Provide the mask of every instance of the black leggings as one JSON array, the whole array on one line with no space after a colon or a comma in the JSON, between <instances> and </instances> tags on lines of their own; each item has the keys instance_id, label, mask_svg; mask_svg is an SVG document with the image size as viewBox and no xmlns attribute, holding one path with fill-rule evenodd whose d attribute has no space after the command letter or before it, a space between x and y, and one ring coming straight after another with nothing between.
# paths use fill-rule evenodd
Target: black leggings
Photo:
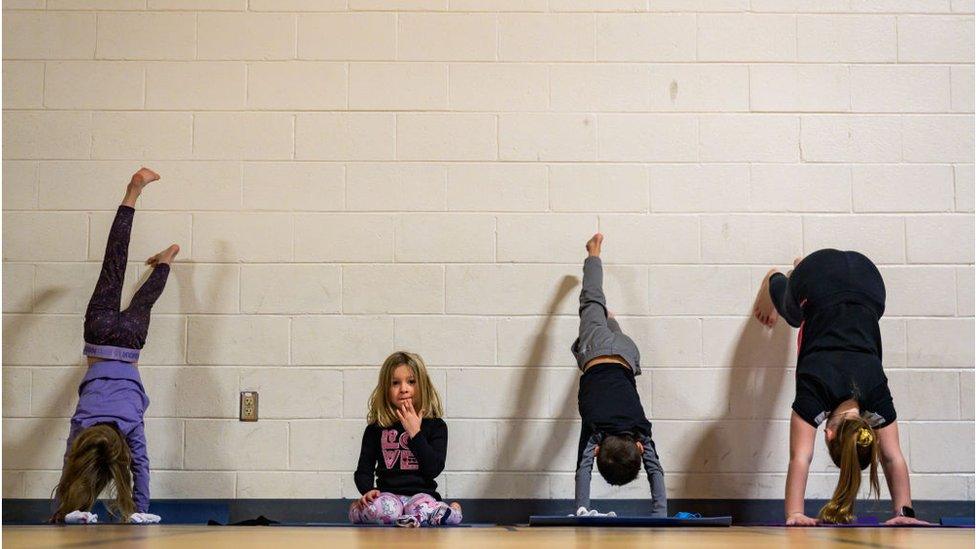
<instances>
[{"instance_id":1,"label":"black leggings","mask_svg":"<svg viewBox=\"0 0 976 549\"><path fill-rule=\"evenodd\" d=\"M832 249L823 249L810 254L799 263L789 278L779 273L774 274L770 279L770 296L777 311L791 326L798 327L812 311L826 307L841 301L855 300L871 307L879 318L883 315L886 296L884 282L876 266L865 256L857 252Z\"/></svg>"},{"instance_id":2,"label":"black leggings","mask_svg":"<svg viewBox=\"0 0 976 549\"><path fill-rule=\"evenodd\" d=\"M157 264L148 278L134 295L128 308L121 312L121 296L127 260L130 236L135 209L120 204L111 228L99 278L86 312L84 330L85 342L95 345L106 345L131 349L140 349L144 346L149 328L151 308L163 291L170 269L169 264Z\"/></svg>"},{"instance_id":3,"label":"black leggings","mask_svg":"<svg viewBox=\"0 0 976 549\"><path fill-rule=\"evenodd\" d=\"M867 257L857 252L826 249L812 253L800 262L789 278L777 272L770 279L770 296L781 317L792 326L801 328L798 337L798 363L811 354L823 352L847 351L872 354L881 360L882 350L879 323L885 309L885 286L879 271Z\"/></svg>"}]
</instances>

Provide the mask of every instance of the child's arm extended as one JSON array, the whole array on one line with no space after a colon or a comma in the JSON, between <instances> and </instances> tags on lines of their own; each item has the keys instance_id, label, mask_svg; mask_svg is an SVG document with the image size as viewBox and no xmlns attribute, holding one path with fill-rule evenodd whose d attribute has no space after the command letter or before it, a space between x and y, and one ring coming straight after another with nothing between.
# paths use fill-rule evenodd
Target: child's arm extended
<instances>
[{"instance_id":1,"label":"child's arm extended","mask_svg":"<svg viewBox=\"0 0 976 549\"><path fill-rule=\"evenodd\" d=\"M642 438L642 444L644 449L642 458L645 470L647 474L652 497L652 517L667 517L667 498L664 477L664 472L652 440L648 435Z\"/></svg>"},{"instance_id":2,"label":"child's arm extended","mask_svg":"<svg viewBox=\"0 0 976 549\"><path fill-rule=\"evenodd\" d=\"M353 477L357 488L361 494L365 494L375 488L375 470L377 461L379 457L379 438L374 430L368 425L363 434L360 454L357 467Z\"/></svg>"},{"instance_id":3,"label":"child's arm extended","mask_svg":"<svg viewBox=\"0 0 976 549\"><path fill-rule=\"evenodd\" d=\"M891 496L895 517L889 520L886 524L902 524L925 523L911 517L902 516L902 507L912 507L910 488L909 472L902 453L900 447L897 423L892 423L875 431L879 439L881 458L881 463Z\"/></svg>"},{"instance_id":4,"label":"child's arm extended","mask_svg":"<svg viewBox=\"0 0 976 549\"><path fill-rule=\"evenodd\" d=\"M150 498L149 483L150 467L144 430L144 426L141 422L137 427L126 436L131 456L131 469L133 481L133 498L137 513L148 513Z\"/></svg>"},{"instance_id":5,"label":"child's arm extended","mask_svg":"<svg viewBox=\"0 0 976 549\"><path fill-rule=\"evenodd\" d=\"M594 438L590 427L584 422L581 428L581 432L578 449L577 465L575 479L575 504L577 509L580 507L589 507L590 503L590 490L592 470L596 452L596 448L597 442Z\"/></svg>"},{"instance_id":6,"label":"child's arm extended","mask_svg":"<svg viewBox=\"0 0 976 549\"><path fill-rule=\"evenodd\" d=\"M442 472L445 466L448 438L448 433L446 423L440 420L428 421L428 429L422 429L415 434L411 435L408 445L418 463L421 474L430 478L435 478Z\"/></svg>"},{"instance_id":7,"label":"child's arm extended","mask_svg":"<svg viewBox=\"0 0 976 549\"><path fill-rule=\"evenodd\" d=\"M816 428L806 422L794 411L791 416L790 435L790 458L786 482L785 505L786 525L811 526L816 525L817 521L805 515L804 510L805 491L810 464L812 460Z\"/></svg>"}]
</instances>

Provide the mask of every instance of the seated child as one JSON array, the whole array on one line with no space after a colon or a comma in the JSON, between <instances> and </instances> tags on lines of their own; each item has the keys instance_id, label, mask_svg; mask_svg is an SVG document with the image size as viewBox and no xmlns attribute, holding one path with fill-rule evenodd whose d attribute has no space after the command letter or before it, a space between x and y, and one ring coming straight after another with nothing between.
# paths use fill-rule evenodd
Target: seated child
<instances>
[{"instance_id":1,"label":"seated child","mask_svg":"<svg viewBox=\"0 0 976 549\"><path fill-rule=\"evenodd\" d=\"M354 524L394 524L405 527L434 526L459 524L463 518L459 503L446 504L442 502L434 479L444 470L448 435L440 399L429 377L423 359L414 353L396 352L389 356L381 367L378 382L369 399L368 424L364 432L359 462L354 477L357 488L363 496L350 506L349 519Z\"/></svg>"},{"instance_id":2,"label":"seated child","mask_svg":"<svg viewBox=\"0 0 976 549\"><path fill-rule=\"evenodd\" d=\"M585 244L589 255L585 261L579 312L580 318L579 336L571 348L582 373L580 378L578 400L582 425L577 461L575 498L577 507L588 507L592 466L594 459L601 474L610 485L624 485L637 478L642 462L649 478L652 499L651 517L667 517L667 505L664 475L651 435L651 425L645 415L636 386L635 376L641 373L639 352L633 341L621 331L619 324L608 313L602 287L603 275L600 257L603 235L597 233Z\"/></svg>"}]
</instances>

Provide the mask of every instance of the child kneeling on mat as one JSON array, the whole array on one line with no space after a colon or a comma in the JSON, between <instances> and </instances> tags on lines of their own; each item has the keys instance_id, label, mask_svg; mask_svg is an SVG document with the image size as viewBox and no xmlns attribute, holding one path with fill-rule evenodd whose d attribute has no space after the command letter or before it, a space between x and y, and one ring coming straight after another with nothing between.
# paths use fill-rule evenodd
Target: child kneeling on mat
<instances>
[{"instance_id":1,"label":"child kneeling on mat","mask_svg":"<svg viewBox=\"0 0 976 549\"><path fill-rule=\"evenodd\" d=\"M580 318L579 336L571 348L581 372L578 397L582 427L578 451L575 498L577 507L588 508L592 467L595 460L602 476L610 485L623 485L635 480L643 463L648 476L652 497L651 517L667 517L667 505L664 475L651 435L651 425L644 412L636 386L635 376L641 373L639 352L634 342L622 332L618 323L608 312L602 287L603 271L600 257L603 235L597 233L586 244L588 256L585 261L579 312Z\"/></svg>"},{"instance_id":2,"label":"child kneeling on mat","mask_svg":"<svg viewBox=\"0 0 976 549\"><path fill-rule=\"evenodd\" d=\"M439 396L428 375L425 364L419 355L406 352L396 352L389 356L382 365L377 384L369 399L367 425L363 435L361 452L354 478L362 497L353 503L349 512L350 522L357 524L393 524L404 527L434 526L459 524L463 518L459 503L446 504L442 502L434 479L444 470L448 433Z\"/></svg>"}]
</instances>

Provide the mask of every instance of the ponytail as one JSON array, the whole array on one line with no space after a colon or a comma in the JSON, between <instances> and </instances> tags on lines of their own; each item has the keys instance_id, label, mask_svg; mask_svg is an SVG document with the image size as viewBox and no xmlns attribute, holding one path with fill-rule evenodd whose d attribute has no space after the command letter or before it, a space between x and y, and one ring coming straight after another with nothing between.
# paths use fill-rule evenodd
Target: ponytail
<instances>
[{"instance_id":1,"label":"ponytail","mask_svg":"<svg viewBox=\"0 0 976 549\"><path fill-rule=\"evenodd\" d=\"M822 522L844 524L853 522L855 501L861 484L861 470L870 467L869 477L870 487L869 495L873 494L876 499L879 497L880 487L878 479L879 445L876 434L871 426L861 417L844 419L838 427L836 436L828 444L828 450L834 463L840 468L838 482L830 501L819 511L819 517Z\"/></svg>"}]
</instances>

